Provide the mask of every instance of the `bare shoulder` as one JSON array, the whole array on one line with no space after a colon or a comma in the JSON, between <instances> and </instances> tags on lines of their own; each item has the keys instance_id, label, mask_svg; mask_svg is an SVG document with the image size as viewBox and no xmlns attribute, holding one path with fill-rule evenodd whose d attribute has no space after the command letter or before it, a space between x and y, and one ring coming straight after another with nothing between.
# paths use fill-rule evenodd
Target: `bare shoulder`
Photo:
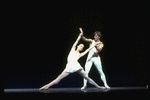
<instances>
[{"instance_id":1,"label":"bare shoulder","mask_svg":"<svg viewBox=\"0 0 150 100\"><path fill-rule=\"evenodd\" d=\"M100 45L104 46L104 43L102 42L101 41Z\"/></svg>"},{"instance_id":2,"label":"bare shoulder","mask_svg":"<svg viewBox=\"0 0 150 100\"><path fill-rule=\"evenodd\" d=\"M99 50L100 49L104 47L104 46L103 42L99 42L101 43L96 46Z\"/></svg>"},{"instance_id":3,"label":"bare shoulder","mask_svg":"<svg viewBox=\"0 0 150 100\"><path fill-rule=\"evenodd\" d=\"M104 43L102 41L100 44L100 48L103 48L104 47Z\"/></svg>"}]
</instances>

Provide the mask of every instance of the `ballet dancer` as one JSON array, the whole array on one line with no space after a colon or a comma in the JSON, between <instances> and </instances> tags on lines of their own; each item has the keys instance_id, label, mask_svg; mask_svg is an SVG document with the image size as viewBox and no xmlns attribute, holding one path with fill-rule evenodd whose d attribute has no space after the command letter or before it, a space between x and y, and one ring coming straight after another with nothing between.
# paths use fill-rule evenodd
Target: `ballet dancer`
<instances>
[{"instance_id":1,"label":"ballet dancer","mask_svg":"<svg viewBox=\"0 0 150 100\"><path fill-rule=\"evenodd\" d=\"M40 88L39 90L46 89L47 89L52 86L57 84L64 78L70 74L70 73L77 72L91 84L98 88L103 88L105 87L101 87L95 83L92 79L87 76L85 72L81 66L78 61L78 59L85 55L90 50L100 43L101 42L98 42L86 50L82 53L79 52L82 51L84 47L84 46L83 44L79 44L78 47L77 44L78 44L79 40L80 40L82 35L83 35L82 30L80 27L79 29L81 32L78 37L74 44L73 45L69 54L67 60L68 61L66 67L62 73L54 80L48 84ZM75 49L76 47L76 45L77 47L77 49Z\"/></svg>"},{"instance_id":2,"label":"ballet dancer","mask_svg":"<svg viewBox=\"0 0 150 100\"><path fill-rule=\"evenodd\" d=\"M101 32L97 31L94 33L94 40L85 38L82 33L82 37L81 35L82 39L83 40L91 44L89 45L93 47L91 50L90 48L90 50L88 54L87 59L85 65L85 71L87 75L88 75L93 63L95 64L93 65L95 65L97 69L104 84L105 88L110 88L107 84L105 75L102 69L101 59L98 53L101 51L104 46L104 45L100 40L101 35L102 37ZM87 82L84 78L84 83L82 88L80 89L85 89L87 86ZM94 46L94 47L92 46L98 43L99 43L98 45ZM81 30L83 34L82 27L81 29Z\"/></svg>"}]
</instances>

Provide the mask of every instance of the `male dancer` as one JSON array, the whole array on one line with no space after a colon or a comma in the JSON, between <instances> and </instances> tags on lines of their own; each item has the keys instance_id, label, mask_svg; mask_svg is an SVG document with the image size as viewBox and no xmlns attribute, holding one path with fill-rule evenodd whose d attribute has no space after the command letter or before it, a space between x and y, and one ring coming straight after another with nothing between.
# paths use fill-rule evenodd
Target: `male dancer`
<instances>
[{"instance_id":1,"label":"male dancer","mask_svg":"<svg viewBox=\"0 0 150 100\"><path fill-rule=\"evenodd\" d=\"M94 33L94 40L85 38L82 33L82 39L87 42L91 44L89 45L92 46L96 43L99 42L101 43L97 45L89 51L85 66L85 71L88 76L88 74L91 68L93 63L95 64L93 65L95 65L97 69L104 84L105 88L110 88L107 84L105 74L103 72L101 62L100 56L98 54L102 49L104 46L104 45L100 40L101 35L102 37L101 32L97 31ZM85 89L87 86L87 82L84 78L84 84L82 88L80 89Z\"/></svg>"}]
</instances>

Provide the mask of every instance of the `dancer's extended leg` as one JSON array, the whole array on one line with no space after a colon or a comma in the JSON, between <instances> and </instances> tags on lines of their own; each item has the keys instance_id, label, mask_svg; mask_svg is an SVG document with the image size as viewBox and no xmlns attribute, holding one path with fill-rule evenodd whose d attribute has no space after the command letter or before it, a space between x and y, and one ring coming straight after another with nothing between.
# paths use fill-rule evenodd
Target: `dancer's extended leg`
<instances>
[{"instance_id":1,"label":"dancer's extended leg","mask_svg":"<svg viewBox=\"0 0 150 100\"><path fill-rule=\"evenodd\" d=\"M98 88L104 88L102 87L101 87L95 83L92 79L88 77L83 69L77 72L91 84Z\"/></svg>"},{"instance_id":2,"label":"dancer's extended leg","mask_svg":"<svg viewBox=\"0 0 150 100\"><path fill-rule=\"evenodd\" d=\"M98 71L103 82L105 87L108 88L110 88L107 84L106 78L104 73L102 69L102 66L100 58L95 58L94 60L94 64L96 67Z\"/></svg>"},{"instance_id":3,"label":"dancer's extended leg","mask_svg":"<svg viewBox=\"0 0 150 100\"><path fill-rule=\"evenodd\" d=\"M50 84L45 85L38 90L47 89L52 86L59 83L62 79L69 75L69 73L64 71L56 78L56 79L49 83Z\"/></svg>"},{"instance_id":4,"label":"dancer's extended leg","mask_svg":"<svg viewBox=\"0 0 150 100\"><path fill-rule=\"evenodd\" d=\"M92 61L87 61L85 65L85 72L88 77L88 75L90 70L92 66ZM84 83L82 88L80 89L85 89L87 86L87 80L85 78L83 82L84 82Z\"/></svg>"}]
</instances>

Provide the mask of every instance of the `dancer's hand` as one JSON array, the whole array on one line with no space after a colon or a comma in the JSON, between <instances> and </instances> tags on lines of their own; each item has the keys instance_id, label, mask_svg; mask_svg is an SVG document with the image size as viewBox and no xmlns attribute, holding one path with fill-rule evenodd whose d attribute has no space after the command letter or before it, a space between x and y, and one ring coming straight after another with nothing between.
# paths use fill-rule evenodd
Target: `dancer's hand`
<instances>
[{"instance_id":1,"label":"dancer's hand","mask_svg":"<svg viewBox=\"0 0 150 100\"><path fill-rule=\"evenodd\" d=\"M79 29L82 34L83 32L83 31L81 27Z\"/></svg>"},{"instance_id":2,"label":"dancer's hand","mask_svg":"<svg viewBox=\"0 0 150 100\"><path fill-rule=\"evenodd\" d=\"M83 34L84 33L80 33L79 36L82 36Z\"/></svg>"}]
</instances>

